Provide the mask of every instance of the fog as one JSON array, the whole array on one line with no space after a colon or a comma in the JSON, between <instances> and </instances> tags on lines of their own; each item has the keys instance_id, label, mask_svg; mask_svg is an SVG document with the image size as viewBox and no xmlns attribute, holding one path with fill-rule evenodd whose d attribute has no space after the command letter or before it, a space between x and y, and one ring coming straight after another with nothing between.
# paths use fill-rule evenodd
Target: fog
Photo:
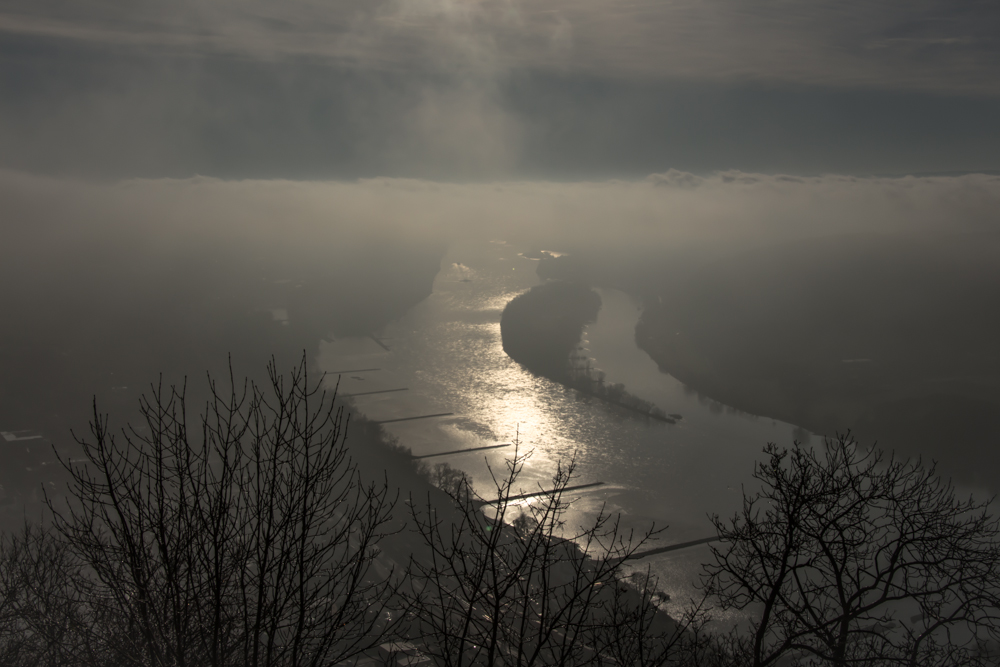
<instances>
[{"instance_id":1,"label":"fog","mask_svg":"<svg viewBox=\"0 0 1000 667\"><path fill-rule=\"evenodd\" d=\"M216 366L232 351L249 365L275 354L314 353L324 337L375 331L427 296L447 243L460 239L504 240L526 249L560 250L576 257L575 275L590 283L620 286L648 299L662 294L662 283L704 274L729 275L718 264L747 269L736 281L754 281L761 266L739 259L750 253L812 240L806 264L818 267L840 238L889 262L891 253L917 238L935 240L900 270L921 272L913 263L939 255L941 262L955 264L955 252L977 252L974 263L988 270L996 259L994 245L961 241L996 234L1000 178L993 176L866 178L840 176L810 177L723 172L704 177L674 170L635 181L572 182L520 181L463 184L388 178L347 181L227 181L211 178L130 180L108 183L7 173L0 180L0 205L5 213L2 269L6 295L4 414L21 428L34 428L49 415L82 414L90 395L102 388L149 383L162 370L180 376ZM827 291L856 290L855 266L847 256L821 277ZM688 296L692 319L716 317L717 303ZM774 289L759 308L779 311L784 292ZM973 286L946 280L947 289L968 291ZM734 287L723 282L713 294L717 300ZM791 268L776 280L797 280Z\"/></svg>"}]
</instances>

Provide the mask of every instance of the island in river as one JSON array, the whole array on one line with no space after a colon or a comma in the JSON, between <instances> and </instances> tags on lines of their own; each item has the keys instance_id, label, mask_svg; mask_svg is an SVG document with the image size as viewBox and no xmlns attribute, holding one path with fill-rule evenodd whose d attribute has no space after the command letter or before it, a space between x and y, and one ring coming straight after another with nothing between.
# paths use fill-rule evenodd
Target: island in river
<instances>
[{"instance_id":1,"label":"island in river","mask_svg":"<svg viewBox=\"0 0 1000 667\"><path fill-rule=\"evenodd\" d=\"M640 415L669 423L675 423L680 415L668 415L655 405L629 393L622 384L604 382L604 373L594 370L585 355L581 354L580 343L585 325L594 322L601 307L601 297L592 289L580 283L554 280L543 283L512 299L504 309L501 319L501 332L504 351L513 359L535 373L556 381L587 395Z\"/></svg>"}]
</instances>

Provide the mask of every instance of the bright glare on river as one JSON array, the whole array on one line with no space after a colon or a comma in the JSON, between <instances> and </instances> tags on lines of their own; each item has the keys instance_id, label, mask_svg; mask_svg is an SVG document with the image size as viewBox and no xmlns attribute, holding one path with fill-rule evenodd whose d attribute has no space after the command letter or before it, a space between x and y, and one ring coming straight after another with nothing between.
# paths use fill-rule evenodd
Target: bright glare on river
<instances>
[{"instance_id":1,"label":"bright glare on river","mask_svg":"<svg viewBox=\"0 0 1000 667\"><path fill-rule=\"evenodd\" d=\"M516 248L501 242L464 242L451 245L429 297L380 334L380 343L368 338L327 341L320 346L319 365L328 372L341 373L341 394L407 388L401 391L355 397L357 408L375 421L441 413L454 415L387 424L386 428L416 455L511 442L519 431L521 445L534 451L519 485L528 492L547 487L557 461L577 456L577 483L604 482L602 487L580 491L567 520L567 530L585 523L605 504L612 513L621 513L623 527L640 533L652 525L669 527L648 549L713 536L707 514L731 515L738 509L743 484L750 484L754 461L769 440L785 446L806 434L787 424L743 414L701 397L664 372L634 343L634 327L641 311L626 293L600 289L603 304L597 322L587 327L582 345L596 368L604 371L608 382L622 382L630 392L682 417L676 425L657 422L585 397L523 369L503 352L499 324L503 308L512 298L539 283L535 261L522 257ZM650 565L675 606L694 596L700 565L708 556L708 547L702 545L640 560L638 567ZM490 497L491 483L486 461L501 473L508 448L434 458L471 473L480 494Z\"/></svg>"}]
</instances>

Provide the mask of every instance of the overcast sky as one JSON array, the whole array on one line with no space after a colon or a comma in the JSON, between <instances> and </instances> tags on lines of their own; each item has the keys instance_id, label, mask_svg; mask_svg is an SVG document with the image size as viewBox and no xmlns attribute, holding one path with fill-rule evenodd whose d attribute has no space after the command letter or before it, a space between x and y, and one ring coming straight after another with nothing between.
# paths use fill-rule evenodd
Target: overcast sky
<instances>
[{"instance_id":1,"label":"overcast sky","mask_svg":"<svg viewBox=\"0 0 1000 667\"><path fill-rule=\"evenodd\" d=\"M880 175L1000 170L1000 2L979 0L241 0L7 0L0 10L0 169L114 179L133 177L316 178L413 177L442 180L639 178L673 169L703 174L734 169L767 173Z\"/></svg>"}]
</instances>

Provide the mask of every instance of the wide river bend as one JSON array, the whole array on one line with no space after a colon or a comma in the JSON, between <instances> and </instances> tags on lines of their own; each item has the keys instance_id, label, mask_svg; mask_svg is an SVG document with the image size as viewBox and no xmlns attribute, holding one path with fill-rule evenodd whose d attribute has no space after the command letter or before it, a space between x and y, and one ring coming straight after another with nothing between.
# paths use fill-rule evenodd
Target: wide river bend
<instances>
[{"instance_id":1,"label":"wide river bend","mask_svg":"<svg viewBox=\"0 0 1000 667\"><path fill-rule=\"evenodd\" d=\"M669 375L660 372L654 361L634 344L634 328L641 310L629 295L615 290L600 290L603 305L596 322L585 329L584 350L610 382L622 382L630 392L682 417L675 425L649 420L587 397L529 372L513 361L502 350L499 321L504 306L511 298L539 283L535 261L523 257L516 248L504 242L454 242L445 257L430 296L375 337L325 341L320 345L319 367L340 376L340 392L353 394L403 388L407 390L355 397L357 408L375 421L447 412L452 416L388 423L385 427L416 455L510 442L519 434L521 445L534 451L520 483L528 492L546 485L558 461L576 455L578 482L603 481L605 485L579 492L567 519L568 527L586 523L603 505L622 516L622 527L640 532L652 524L669 527L651 548L713 536L707 514L732 515L740 505L742 486L751 484L754 462L767 442L786 444L809 435L791 425L745 414L698 395ZM640 567L650 566L675 606L697 594L694 585L709 547L698 546L638 561ZM489 464L501 471L508 448L436 458L471 473L480 493L490 494Z\"/></svg>"}]
</instances>

